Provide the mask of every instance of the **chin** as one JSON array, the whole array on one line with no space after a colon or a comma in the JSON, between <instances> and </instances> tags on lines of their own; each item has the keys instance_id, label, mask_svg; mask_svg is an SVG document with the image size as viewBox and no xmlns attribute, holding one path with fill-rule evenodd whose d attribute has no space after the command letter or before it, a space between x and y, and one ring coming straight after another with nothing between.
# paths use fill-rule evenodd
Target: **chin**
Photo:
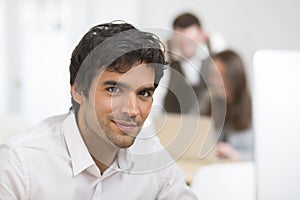
<instances>
[{"instance_id":1,"label":"chin","mask_svg":"<svg viewBox=\"0 0 300 200\"><path fill-rule=\"evenodd\" d=\"M114 144L119 148L128 148L133 145L133 141L132 143L129 144L129 143Z\"/></svg>"},{"instance_id":2,"label":"chin","mask_svg":"<svg viewBox=\"0 0 300 200\"><path fill-rule=\"evenodd\" d=\"M112 141L115 146L119 148L128 148L133 145L133 144L135 140L136 139L130 136L125 136L125 138L121 137L123 138L118 138L117 140L113 141Z\"/></svg>"}]
</instances>

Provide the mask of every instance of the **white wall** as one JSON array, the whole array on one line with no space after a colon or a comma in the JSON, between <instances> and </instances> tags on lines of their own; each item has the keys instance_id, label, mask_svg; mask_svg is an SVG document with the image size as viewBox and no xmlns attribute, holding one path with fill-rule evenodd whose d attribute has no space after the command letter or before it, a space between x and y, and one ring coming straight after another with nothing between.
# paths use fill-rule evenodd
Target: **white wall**
<instances>
[{"instance_id":1,"label":"white wall","mask_svg":"<svg viewBox=\"0 0 300 200\"><path fill-rule=\"evenodd\" d=\"M102 23L110 22L114 20L124 20L130 23L137 25L140 23L140 15L139 17L141 7L140 4L141 1L137 0L128 0L124 1L114 0L105 1L101 0L72 0L72 15L73 19L72 28L72 39L71 43L72 47L80 40L84 33L86 33L88 29L95 25Z\"/></svg>"},{"instance_id":2,"label":"white wall","mask_svg":"<svg viewBox=\"0 0 300 200\"><path fill-rule=\"evenodd\" d=\"M5 105L7 104L7 82L6 77L7 72L6 63L6 57L2 56L0 60L0 91L1 95L0 102L0 115L6 111ZM0 1L0 33L3 33L4 31L4 5L3 1ZM0 37L0 44L3 44L1 45L0 46L0 55L6 54L5 53L5 46L3 45L5 41L4 38L5 37Z\"/></svg>"}]
</instances>

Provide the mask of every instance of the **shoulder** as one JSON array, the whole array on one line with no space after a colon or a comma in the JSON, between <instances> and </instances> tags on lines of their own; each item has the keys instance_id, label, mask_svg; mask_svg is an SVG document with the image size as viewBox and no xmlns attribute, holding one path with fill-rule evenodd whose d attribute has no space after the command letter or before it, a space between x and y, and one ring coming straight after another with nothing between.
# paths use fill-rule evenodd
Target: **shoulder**
<instances>
[{"instance_id":1,"label":"shoulder","mask_svg":"<svg viewBox=\"0 0 300 200\"><path fill-rule=\"evenodd\" d=\"M248 154L251 155L253 154L254 142L254 138L253 129L248 129L246 130L235 132L229 135L228 139L228 143L238 150L242 152L242 153L244 152L248 155ZM250 158L250 156L245 156L248 157Z\"/></svg>"},{"instance_id":2,"label":"shoulder","mask_svg":"<svg viewBox=\"0 0 300 200\"><path fill-rule=\"evenodd\" d=\"M175 178L179 178L184 180L183 173L177 165L175 161L172 157L160 142L159 138L156 136L151 137L142 139L138 139L132 147L130 147L130 151L133 156L133 159L135 163L135 173L151 173L159 178L159 182L164 182L163 178L164 179Z\"/></svg>"},{"instance_id":3,"label":"shoulder","mask_svg":"<svg viewBox=\"0 0 300 200\"><path fill-rule=\"evenodd\" d=\"M29 189L29 185L28 172L23 160L18 151L15 150L11 145L7 144L2 144L0 147L0 175L1 179L0 184L0 196L5 199L21 199L26 198L26 194L28 194Z\"/></svg>"},{"instance_id":4,"label":"shoulder","mask_svg":"<svg viewBox=\"0 0 300 200\"><path fill-rule=\"evenodd\" d=\"M14 135L7 140L2 143L1 148L1 152L4 156L6 151L8 153L8 157L14 159L23 157L25 160L25 156L28 159L34 157L35 153L39 154L42 152L48 151L53 149L55 150L58 145L63 145L64 141L63 131L61 131L61 125L67 115L60 115L58 116L51 117L42 121L35 126L28 130ZM3 160L3 156L0 159Z\"/></svg>"},{"instance_id":5,"label":"shoulder","mask_svg":"<svg viewBox=\"0 0 300 200\"><path fill-rule=\"evenodd\" d=\"M177 165L175 161L161 144L159 138L156 136L147 135L147 132L141 132L138 138L130 149L132 153L135 166L133 170L134 173L142 174L146 174L150 175L157 186L159 191L158 195L159 199L175 199L180 196L185 197L188 199L197 199L191 190L186 186L184 175L181 169Z\"/></svg>"},{"instance_id":6,"label":"shoulder","mask_svg":"<svg viewBox=\"0 0 300 200\"><path fill-rule=\"evenodd\" d=\"M253 129L251 128L247 129L238 131L234 131L230 132L230 137L235 138L242 140L244 139L247 140L253 137L254 136Z\"/></svg>"}]
</instances>

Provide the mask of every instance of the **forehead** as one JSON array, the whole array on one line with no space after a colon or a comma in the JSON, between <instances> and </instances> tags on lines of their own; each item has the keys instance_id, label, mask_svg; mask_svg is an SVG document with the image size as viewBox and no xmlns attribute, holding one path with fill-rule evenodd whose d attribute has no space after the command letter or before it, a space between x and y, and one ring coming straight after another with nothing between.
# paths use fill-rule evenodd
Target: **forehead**
<instances>
[{"instance_id":1,"label":"forehead","mask_svg":"<svg viewBox=\"0 0 300 200\"><path fill-rule=\"evenodd\" d=\"M188 36L193 36L199 34L200 31L201 33L201 27L200 29L197 25L193 25L191 26L190 26L186 28L176 28L174 29L175 31L185 35Z\"/></svg>"},{"instance_id":2,"label":"forehead","mask_svg":"<svg viewBox=\"0 0 300 200\"><path fill-rule=\"evenodd\" d=\"M114 81L118 83L122 83L132 87L138 87L144 85L154 84L154 75L155 77L154 69L146 64L141 63L143 64L139 64L132 67L127 71L123 73L122 73L115 71L109 71L105 70L101 71L100 72L97 78L98 85L99 84L109 81Z\"/></svg>"}]
</instances>

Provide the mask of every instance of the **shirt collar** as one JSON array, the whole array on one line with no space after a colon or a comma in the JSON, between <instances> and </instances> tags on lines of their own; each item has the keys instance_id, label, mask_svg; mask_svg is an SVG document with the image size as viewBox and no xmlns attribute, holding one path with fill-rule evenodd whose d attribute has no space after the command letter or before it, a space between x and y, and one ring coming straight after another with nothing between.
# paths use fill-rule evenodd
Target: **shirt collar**
<instances>
[{"instance_id":1,"label":"shirt collar","mask_svg":"<svg viewBox=\"0 0 300 200\"><path fill-rule=\"evenodd\" d=\"M68 116L63 123L63 129L66 141L67 147L69 151L71 159L73 171L73 177L79 174L90 166L95 165L95 163L90 154L85 144L79 131L75 117L75 115L72 111ZM132 157L130 149L119 149L116 160L110 168L117 170L115 171L129 172L133 169L134 165L133 157Z\"/></svg>"},{"instance_id":2,"label":"shirt collar","mask_svg":"<svg viewBox=\"0 0 300 200\"><path fill-rule=\"evenodd\" d=\"M133 169L134 165L133 155L132 157L130 149L126 148L128 149L120 149L118 152L116 162L115 161L117 167L117 171L128 172L129 172Z\"/></svg>"},{"instance_id":3,"label":"shirt collar","mask_svg":"<svg viewBox=\"0 0 300 200\"><path fill-rule=\"evenodd\" d=\"M73 176L77 175L90 166L94 164L95 164L82 138L76 123L75 115L72 111L64 121L62 127L63 125L63 129L66 141L67 147L68 148L71 159L73 171Z\"/></svg>"}]
</instances>

